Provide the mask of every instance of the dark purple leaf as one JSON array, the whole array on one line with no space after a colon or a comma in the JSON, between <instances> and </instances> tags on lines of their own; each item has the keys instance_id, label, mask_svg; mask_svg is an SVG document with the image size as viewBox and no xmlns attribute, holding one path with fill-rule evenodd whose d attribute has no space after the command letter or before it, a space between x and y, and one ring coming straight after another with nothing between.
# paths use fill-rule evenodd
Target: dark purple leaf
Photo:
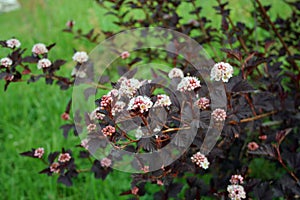
<instances>
[{"instance_id":1,"label":"dark purple leaf","mask_svg":"<svg viewBox=\"0 0 300 200\"><path fill-rule=\"evenodd\" d=\"M25 156L36 158L35 157L34 155L35 149L30 150L32 151L28 151L20 153L20 155Z\"/></svg>"},{"instance_id":2,"label":"dark purple leaf","mask_svg":"<svg viewBox=\"0 0 300 200\"><path fill-rule=\"evenodd\" d=\"M73 129L75 129L75 125L73 124L65 124L61 126L60 125L60 129L64 130L63 131L63 135L66 139L68 137L68 133Z\"/></svg>"},{"instance_id":3,"label":"dark purple leaf","mask_svg":"<svg viewBox=\"0 0 300 200\"><path fill-rule=\"evenodd\" d=\"M66 175L60 175L58 179L57 180L58 183L61 183L69 187L72 186L72 181L70 177Z\"/></svg>"},{"instance_id":4,"label":"dark purple leaf","mask_svg":"<svg viewBox=\"0 0 300 200\"><path fill-rule=\"evenodd\" d=\"M51 44L45 48L49 49L47 50L49 51L57 44L55 43Z\"/></svg>"},{"instance_id":5,"label":"dark purple leaf","mask_svg":"<svg viewBox=\"0 0 300 200\"><path fill-rule=\"evenodd\" d=\"M48 157L48 161L49 163L53 163L55 159L56 159L59 154L59 152L53 152L49 154Z\"/></svg>"},{"instance_id":6,"label":"dark purple leaf","mask_svg":"<svg viewBox=\"0 0 300 200\"><path fill-rule=\"evenodd\" d=\"M26 56L28 57L24 57L22 60L22 62L31 63L36 63L40 60L39 59L38 57Z\"/></svg>"}]
</instances>

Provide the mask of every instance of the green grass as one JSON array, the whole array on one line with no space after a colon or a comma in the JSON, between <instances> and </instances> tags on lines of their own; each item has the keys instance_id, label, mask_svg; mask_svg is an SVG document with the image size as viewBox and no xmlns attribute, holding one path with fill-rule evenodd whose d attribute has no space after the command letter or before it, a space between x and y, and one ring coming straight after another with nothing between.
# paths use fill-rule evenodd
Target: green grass
<instances>
[{"instance_id":1,"label":"green grass","mask_svg":"<svg viewBox=\"0 0 300 200\"><path fill-rule=\"evenodd\" d=\"M50 178L45 175L39 175L38 171L45 167L42 163L27 157L21 157L18 153L42 146L46 152L58 150L63 146L74 149L75 145L80 143L79 139L70 135L68 139L64 139L58 127L65 123L60 119L60 115L64 110L72 91L60 91L57 86L47 86L43 83L29 84L13 84L9 87L7 92L3 92L4 82L0 81L0 109L1 113L0 124L0 186L1 199L24 199L28 200L55 199L121 199L118 194L130 188L130 174L116 171L108 176L105 181L94 179L92 173L81 174L75 179L73 187L68 188L60 184L56 184L56 178ZM50 53L50 59L63 58L69 61L64 67L63 73L70 73L74 64L71 60L74 48L81 50L90 51L95 45L83 40L74 40L72 35L61 32L67 20L72 19L76 21L76 26L86 31L94 27L97 32L104 30L113 30L117 27L109 22L113 19L103 16L104 11L92 0L74 0L70 1L52 0L22 0L22 9L0 15L0 40L4 40L14 36L22 41L22 47L27 47L29 52L33 44L40 42L49 44L57 41L57 45ZM234 8L232 14L249 23L244 9L249 10L252 6L244 8L243 4L249 4L249 0L234 0L229 2ZM204 15L215 16L211 1L202 1L204 8ZM266 2L276 6L271 16L275 16L282 10L289 11L276 0ZM0 49L0 56L6 56L8 51ZM220 19L216 16L215 25L219 26ZM181 10L191 9L186 3ZM82 160L80 166L87 165L88 161Z\"/></svg>"}]
</instances>

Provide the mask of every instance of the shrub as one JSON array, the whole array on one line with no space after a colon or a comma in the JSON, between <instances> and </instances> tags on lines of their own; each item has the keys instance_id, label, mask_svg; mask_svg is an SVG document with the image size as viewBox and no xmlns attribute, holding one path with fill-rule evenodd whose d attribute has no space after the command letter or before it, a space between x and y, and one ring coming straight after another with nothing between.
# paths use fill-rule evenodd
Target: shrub
<instances>
[{"instance_id":1,"label":"shrub","mask_svg":"<svg viewBox=\"0 0 300 200\"><path fill-rule=\"evenodd\" d=\"M57 84L63 91L74 87L73 95L61 117L69 122L61 127L66 138L71 130L82 139L76 151L80 151L80 158L87 158L92 161L91 169L82 169L77 164L71 150L62 148L62 151L44 152L42 146L20 154L24 156L29 156L43 161L47 167L40 172L51 176L58 175L58 181L68 186L72 186L72 180L82 172L89 171L95 174L95 178L105 178L115 168L133 173L131 188L120 195L133 195L137 198L151 192L145 189L148 183L159 185L161 190L152 195L157 199L179 198L198 199L203 197L241 199L247 198L268 199L283 197L287 199L299 198L299 178L300 173L299 152L300 89L299 50L299 2L286 2L292 10L291 15L284 18L278 17L273 22L268 13L272 6L263 6L259 0L255 1L253 10L249 13L256 21L255 25L232 21L227 2L223 3L219 0L218 5L214 7L221 20L221 27L216 27L213 23L215 19L209 19L202 15L202 8L196 1L190 0L185 3L178 1L97 1L116 20L112 22L120 28L115 32L103 31L97 34L93 29L87 32L77 29L73 21L69 21L64 32L74 34L76 38L85 39L97 44L102 39L106 38L109 42L101 45L102 55L77 51L73 54L73 59L76 64L71 75L67 77L58 75L62 65L66 63L65 59L51 60L48 54L56 44L45 45L40 43L33 46L31 54L26 54L26 49L14 38L0 42L3 48L10 48L11 52L7 57L1 59L0 76L5 82L5 90L13 89L10 85L25 81L31 84L43 78L48 85ZM98 57L105 65L112 52L118 57L100 77L94 77ZM117 32L133 28L155 26L167 28L150 28L124 32L129 39L119 42ZM191 37L206 49L212 57L208 58L203 49L187 48L190 44L184 35ZM164 41L172 41L169 43L159 43L164 48L142 48L150 37L152 43ZM136 67L151 63L162 67L149 67L143 78L136 78L142 72ZM194 6L187 16L179 14L180 7L186 5ZM81 109L84 101L89 102L93 96L98 96L94 106ZM141 40L134 41L128 34L138 33ZM219 51L225 53L226 58L222 58ZM73 102L73 119L70 115ZM145 159L144 155L150 155L149 159ZM40 71L32 69L36 66ZM119 150L126 150L124 154Z\"/></svg>"}]
</instances>

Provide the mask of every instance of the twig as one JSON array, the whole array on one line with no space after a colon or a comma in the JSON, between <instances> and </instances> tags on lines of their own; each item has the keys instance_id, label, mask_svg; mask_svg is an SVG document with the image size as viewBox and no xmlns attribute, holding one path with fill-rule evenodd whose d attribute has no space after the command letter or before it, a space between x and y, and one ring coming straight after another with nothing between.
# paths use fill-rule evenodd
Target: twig
<instances>
[{"instance_id":1,"label":"twig","mask_svg":"<svg viewBox=\"0 0 300 200\"><path fill-rule=\"evenodd\" d=\"M294 172L289 169L283 161L281 155L279 148L279 145L277 144L275 144L273 145L276 150L278 156L277 159L279 162L287 172L291 175L298 185L300 184L298 183L300 183L298 178L297 177L294 173Z\"/></svg>"},{"instance_id":2,"label":"twig","mask_svg":"<svg viewBox=\"0 0 300 200\"><path fill-rule=\"evenodd\" d=\"M172 132L173 131L186 130L190 129L190 127L184 127L182 128L172 128L162 131L162 133Z\"/></svg>"},{"instance_id":3,"label":"twig","mask_svg":"<svg viewBox=\"0 0 300 200\"><path fill-rule=\"evenodd\" d=\"M230 121L229 124L236 124L249 122L253 121L269 116L274 114L278 112L277 111L273 111L271 112L265 113L258 115L257 115L253 117L248 118L240 120L239 122L237 121L233 121L235 120Z\"/></svg>"}]
</instances>

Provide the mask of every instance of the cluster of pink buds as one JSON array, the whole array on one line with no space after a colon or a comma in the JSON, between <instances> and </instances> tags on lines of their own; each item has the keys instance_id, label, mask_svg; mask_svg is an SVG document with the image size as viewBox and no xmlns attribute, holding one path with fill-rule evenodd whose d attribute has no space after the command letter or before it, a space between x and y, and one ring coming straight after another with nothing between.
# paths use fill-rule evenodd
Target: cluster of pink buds
<instances>
[{"instance_id":1,"label":"cluster of pink buds","mask_svg":"<svg viewBox=\"0 0 300 200\"><path fill-rule=\"evenodd\" d=\"M139 109L139 112L142 113L146 112L152 107L153 103L149 97L145 96L138 96L136 97L131 99L128 105L127 111L128 110L132 110Z\"/></svg>"},{"instance_id":2,"label":"cluster of pink buds","mask_svg":"<svg viewBox=\"0 0 300 200\"><path fill-rule=\"evenodd\" d=\"M196 103L199 108L200 109L204 110L208 108L210 105L210 100L209 99L205 97L201 97L200 99L196 101Z\"/></svg>"},{"instance_id":3,"label":"cluster of pink buds","mask_svg":"<svg viewBox=\"0 0 300 200\"><path fill-rule=\"evenodd\" d=\"M227 117L226 112L224 109L218 109L220 108L216 109L211 113L213 114L211 114L213 118L216 122L220 122L225 121L226 117Z\"/></svg>"},{"instance_id":4,"label":"cluster of pink buds","mask_svg":"<svg viewBox=\"0 0 300 200\"><path fill-rule=\"evenodd\" d=\"M227 187L228 195L231 200L239 200L244 199L246 198L246 194L244 190L244 187L239 184L243 184L243 177L240 175L232 175L230 182L233 185L228 185Z\"/></svg>"},{"instance_id":5,"label":"cluster of pink buds","mask_svg":"<svg viewBox=\"0 0 300 200\"><path fill-rule=\"evenodd\" d=\"M67 162L71 160L71 157L69 153L63 153L59 155L58 160L58 161L62 163Z\"/></svg>"},{"instance_id":6,"label":"cluster of pink buds","mask_svg":"<svg viewBox=\"0 0 300 200\"><path fill-rule=\"evenodd\" d=\"M116 131L115 127L114 127L110 125L107 126L102 129L102 133L106 136L112 136Z\"/></svg>"},{"instance_id":7,"label":"cluster of pink buds","mask_svg":"<svg viewBox=\"0 0 300 200\"><path fill-rule=\"evenodd\" d=\"M178 83L177 90L178 90L182 92L187 91L192 91L196 89L197 88L201 87L200 82L198 79L199 78L193 77L184 77L179 84Z\"/></svg>"},{"instance_id":8,"label":"cluster of pink buds","mask_svg":"<svg viewBox=\"0 0 300 200\"><path fill-rule=\"evenodd\" d=\"M244 178L240 175L232 175L230 181L231 184L243 184L243 182Z\"/></svg>"},{"instance_id":9,"label":"cluster of pink buds","mask_svg":"<svg viewBox=\"0 0 300 200\"><path fill-rule=\"evenodd\" d=\"M107 158L103 158L100 162L101 166L106 168L111 166L112 162L111 159Z\"/></svg>"},{"instance_id":10,"label":"cluster of pink buds","mask_svg":"<svg viewBox=\"0 0 300 200\"><path fill-rule=\"evenodd\" d=\"M250 151L254 151L258 149L259 147L259 145L255 142L250 142L250 144L249 142L247 146Z\"/></svg>"},{"instance_id":11,"label":"cluster of pink buds","mask_svg":"<svg viewBox=\"0 0 300 200\"><path fill-rule=\"evenodd\" d=\"M44 148L39 147L41 148L37 148L34 153L34 155L35 157L40 158L44 155Z\"/></svg>"},{"instance_id":12,"label":"cluster of pink buds","mask_svg":"<svg viewBox=\"0 0 300 200\"><path fill-rule=\"evenodd\" d=\"M110 105L112 101L112 98L110 94L106 95L103 95L101 99L101 104L100 102L101 107L105 108L106 107Z\"/></svg>"},{"instance_id":13,"label":"cluster of pink buds","mask_svg":"<svg viewBox=\"0 0 300 200\"><path fill-rule=\"evenodd\" d=\"M58 162L55 162L51 164L50 167L50 172L57 173L61 172L60 171L59 166L60 166Z\"/></svg>"},{"instance_id":14,"label":"cluster of pink buds","mask_svg":"<svg viewBox=\"0 0 300 200\"><path fill-rule=\"evenodd\" d=\"M69 113L65 112L61 115L61 118L64 120L69 120L70 118L70 117Z\"/></svg>"},{"instance_id":15,"label":"cluster of pink buds","mask_svg":"<svg viewBox=\"0 0 300 200\"><path fill-rule=\"evenodd\" d=\"M125 51L121 53L121 58L124 59L128 58L130 55L131 54L127 51Z\"/></svg>"},{"instance_id":16,"label":"cluster of pink buds","mask_svg":"<svg viewBox=\"0 0 300 200\"><path fill-rule=\"evenodd\" d=\"M205 155L201 154L203 153L198 152L192 156L191 159L193 163L194 163L200 167L204 169L207 169L208 168L210 163L209 162Z\"/></svg>"},{"instance_id":17,"label":"cluster of pink buds","mask_svg":"<svg viewBox=\"0 0 300 200\"><path fill-rule=\"evenodd\" d=\"M70 20L66 22L66 24L67 28L72 29L75 24L75 21L74 20Z\"/></svg>"}]
</instances>

